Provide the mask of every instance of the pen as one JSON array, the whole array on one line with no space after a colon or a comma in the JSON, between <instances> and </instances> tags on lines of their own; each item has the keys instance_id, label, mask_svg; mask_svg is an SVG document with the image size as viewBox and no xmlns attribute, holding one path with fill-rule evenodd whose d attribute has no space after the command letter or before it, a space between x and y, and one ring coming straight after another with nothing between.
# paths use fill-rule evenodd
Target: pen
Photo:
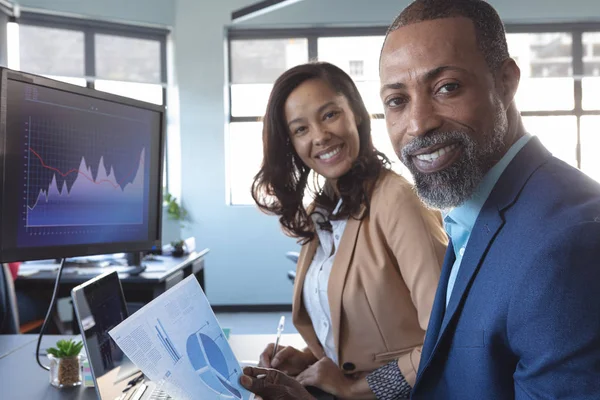
<instances>
[{"instance_id":1,"label":"pen","mask_svg":"<svg viewBox=\"0 0 600 400\"><path fill-rule=\"evenodd\" d=\"M281 316L277 329L277 335L271 359L273 359L275 355L277 352L278 344L282 333L284 329L285 320L285 316Z\"/></svg>"}]
</instances>

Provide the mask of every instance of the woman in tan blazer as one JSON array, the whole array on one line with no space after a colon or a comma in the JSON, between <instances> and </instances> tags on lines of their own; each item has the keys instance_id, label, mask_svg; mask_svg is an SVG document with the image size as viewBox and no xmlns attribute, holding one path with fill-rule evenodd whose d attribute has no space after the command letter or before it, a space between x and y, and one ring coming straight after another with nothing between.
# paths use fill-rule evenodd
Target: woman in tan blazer
<instances>
[{"instance_id":1,"label":"woman in tan blazer","mask_svg":"<svg viewBox=\"0 0 600 400\"><path fill-rule=\"evenodd\" d=\"M370 117L352 79L339 68L327 63L309 63L288 70L276 81L268 103L263 132L264 157L262 166L253 183L252 194L258 206L266 212L277 215L285 232L303 243L298 263L293 302L293 322L308 346L302 350L280 346L273 357L273 343L261 354L261 366L283 370L303 384L318 387L341 398L385 398L388 392L393 391L396 397L409 394L417 373L421 350L447 243L439 214L423 207L407 181L389 169L389 160L373 147L370 128ZM306 191L312 195L312 205L304 207Z\"/></svg>"}]
</instances>

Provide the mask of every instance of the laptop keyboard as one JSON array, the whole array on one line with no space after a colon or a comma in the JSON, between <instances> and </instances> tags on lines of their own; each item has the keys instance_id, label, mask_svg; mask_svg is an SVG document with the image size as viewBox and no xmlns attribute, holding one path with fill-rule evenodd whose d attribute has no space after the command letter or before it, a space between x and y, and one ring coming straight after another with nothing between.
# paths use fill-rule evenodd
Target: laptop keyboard
<instances>
[{"instance_id":1,"label":"laptop keyboard","mask_svg":"<svg viewBox=\"0 0 600 400\"><path fill-rule=\"evenodd\" d=\"M170 396L165 392L158 388L154 388L148 400L175 400ZM133 393L130 398L127 398L127 400L140 400L144 394L144 393L148 387L146 384L141 384ZM121 400L121 398L118 399Z\"/></svg>"},{"instance_id":2,"label":"laptop keyboard","mask_svg":"<svg viewBox=\"0 0 600 400\"><path fill-rule=\"evenodd\" d=\"M149 399L150 400L173 400L173 398L171 397L165 392L159 389L155 389L152 393Z\"/></svg>"}]
</instances>

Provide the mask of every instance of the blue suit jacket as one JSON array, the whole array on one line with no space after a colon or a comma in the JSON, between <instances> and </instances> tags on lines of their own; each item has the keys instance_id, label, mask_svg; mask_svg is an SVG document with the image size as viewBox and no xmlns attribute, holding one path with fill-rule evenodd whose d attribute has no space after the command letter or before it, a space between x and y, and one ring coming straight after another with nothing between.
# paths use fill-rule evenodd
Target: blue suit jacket
<instances>
[{"instance_id":1,"label":"blue suit jacket","mask_svg":"<svg viewBox=\"0 0 600 400\"><path fill-rule=\"evenodd\" d=\"M455 257L452 245L448 248L423 348L418 377L411 396L415 399L600 399L600 186L582 173L553 157L541 144L537 138L533 138L515 157L501 176L478 216L466 248L454 288L447 309L445 304L447 280Z\"/></svg>"}]
</instances>

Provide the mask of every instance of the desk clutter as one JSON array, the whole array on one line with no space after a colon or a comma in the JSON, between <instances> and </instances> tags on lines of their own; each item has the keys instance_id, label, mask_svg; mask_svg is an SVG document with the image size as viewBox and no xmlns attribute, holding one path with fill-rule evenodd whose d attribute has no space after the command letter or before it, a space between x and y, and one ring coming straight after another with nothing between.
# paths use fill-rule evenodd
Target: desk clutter
<instances>
[{"instance_id":1,"label":"desk clutter","mask_svg":"<svg viewBox=\"0 0 600 400\"><path fill-rule=\"evenodd\" d=\"M161 255L151 254L147 254L139 260L140 265L130 265L131 259L124 253L118 253L107 255L80 257L75 257L68 260L63 270L63 274L71 274L95 276L107 272L115 271L120 274L125 274L136 275L143 272L164 272L172 267L173 262L177 262L187 255L194 254L196 250L196 245L194 236L181 241L182 250L182 254L172 255L175 249L172 244L167 244L163 246ZM55 260L47 259L24 262L20 265L18 275L22 277L28 277L36 274L40 272L54 272L59 269L60 263Z\"/></svg>"},{"instance_id":2,"label":"desk clutter","mask_svg":"<svg viewBox=\"0 0 600 400\"><path fill-rule=\"evenodd\" d=\"M131 272L137 266L131 266L127 264L127 260L123 254L117 254L110 258L104 257L102 262L88 261L84 260L67 264L63 270L63 274L97 275L102 273L115 271L118 273L123 274ZM60 264L52 260L41 260L37 261L31 261L22 263L19 268L19 276L27 277L35 274L39 272L53 272L58 270ZM149 255L142 259L142 263L148 272L161 272L165 271L170 267L169 263L164 263L166 256L159 256Z\"/></svg>"}]
</instances>

